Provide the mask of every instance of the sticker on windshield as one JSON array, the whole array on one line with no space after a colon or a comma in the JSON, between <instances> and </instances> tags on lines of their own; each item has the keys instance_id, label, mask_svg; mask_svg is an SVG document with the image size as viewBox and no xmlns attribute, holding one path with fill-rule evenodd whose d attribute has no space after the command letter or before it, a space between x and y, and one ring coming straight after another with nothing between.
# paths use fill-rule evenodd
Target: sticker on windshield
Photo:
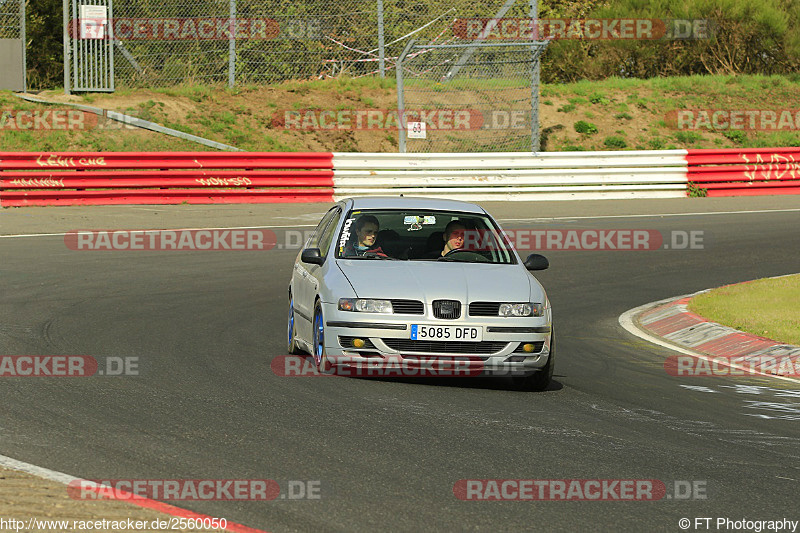
<instances>
[{"instance_id":1,"label":"sticker on windshield","mask_svg":"<svg viewBox=\"0 0 800 533\"><path fill-rule=\"evenodd\" d=\"M352 225L353 219L351 218L346 220L344 225L339 243L339 253L342 254L345 247L351 235L349 230L351 225Z\"/></svg>"},{"instance_id":2,"label":"sticker on windshield","mask_svg":"<svg viewBox=\"0 0 800 533\"><path fill-rule=\"evenodd\" d=\"M406 231L414 231L423 229L421 225L432 225L436 223L436 216L415 216L411 215L404 217L404 225L410 226Z\"/></svg>"}]
</instances>

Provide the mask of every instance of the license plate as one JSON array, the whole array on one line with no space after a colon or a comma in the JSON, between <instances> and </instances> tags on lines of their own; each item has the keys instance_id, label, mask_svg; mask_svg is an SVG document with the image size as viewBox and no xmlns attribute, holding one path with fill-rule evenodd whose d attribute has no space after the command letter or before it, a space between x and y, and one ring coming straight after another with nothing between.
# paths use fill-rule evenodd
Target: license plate
<instances>
[{"instance_id":1,"label":"license plate","mask_svg":"<svg viewBox=\"0 0 800 533\"><path fill-rule=\"evenodd\" d=\"M439 326L421 325L412 325L410 340L459 341L481 342L482 338L482 328L476 327L469 327L446 325Z\"/></svg>"}]
</instances>

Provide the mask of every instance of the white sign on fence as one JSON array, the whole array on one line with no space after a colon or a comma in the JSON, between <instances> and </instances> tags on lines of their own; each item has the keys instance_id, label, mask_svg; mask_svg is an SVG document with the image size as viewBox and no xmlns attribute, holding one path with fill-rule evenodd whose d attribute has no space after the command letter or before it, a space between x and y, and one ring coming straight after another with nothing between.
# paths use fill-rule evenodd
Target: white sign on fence
<instances>
[{"instance_id":1,"label":"white sign on fence","mask_svg":"<svg viewBox=\"0 0 800 533\"><path fill-rule=\"evenodd\" d=\"M412 139L426 139L426 122L408 122L407 138Z\"/></svg>"},{"instance_id":2,"label":"white sign on fence","mask_svg":"<svg viewBox=\"0 0 800 533\"><path fill-rule=\"evenodd\" d=\"M80 7L80 39L106 39L106 27L108 23L107 10L107 6L91 5L82 4Z\"/></svg>"}]
</instances>

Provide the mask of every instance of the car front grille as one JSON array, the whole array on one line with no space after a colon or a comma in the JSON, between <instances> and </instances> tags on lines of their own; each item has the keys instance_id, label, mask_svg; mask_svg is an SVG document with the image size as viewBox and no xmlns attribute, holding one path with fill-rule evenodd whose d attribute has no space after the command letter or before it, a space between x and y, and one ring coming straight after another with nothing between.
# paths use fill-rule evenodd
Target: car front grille
<instances>
[{"instance_id":1,"label":"car front grille","mask_svg":"<svg viewBox=\"0 0 800 533\"><path fill-rule=\"evenodd\" d=\"M474 317L477 316L498 316L500 306L500 302L471 302L469 305L469 315Z\"/></svg>"},{"instance_id":2,"label":"car front grille","mask_svg":"<svg viewBox=\"0 0 800 533\"><path fill-rule=\"evenodd\" d=\"M424 315L424 304L420 301L416 300L398 299L390 300L394 314L403 314Z\"/></svg>"},{"instance_id":3,"label":"car front grille","mask_svg":"<svg viewBox=\"0 0 800 533\"><path fill-rule=\"evenodd\" d=\"M433 313L435 318L444 319L458 319L461 315L461 303L456 300L433 300Z\"/></svg>"},{"instance_id":4,"label":"car front grille","mask_svg":"<svg viewBox=\"0 0 800 533\"><path fill-rule=\"evenodd\" d=\"M508 342L498 341L464 342L465 341L435 341L389 338L382 339L382 341L390 348L400 352L434 353L443 354L492 354L501 351L507 346Z\"/></svg>"}]
</instances>

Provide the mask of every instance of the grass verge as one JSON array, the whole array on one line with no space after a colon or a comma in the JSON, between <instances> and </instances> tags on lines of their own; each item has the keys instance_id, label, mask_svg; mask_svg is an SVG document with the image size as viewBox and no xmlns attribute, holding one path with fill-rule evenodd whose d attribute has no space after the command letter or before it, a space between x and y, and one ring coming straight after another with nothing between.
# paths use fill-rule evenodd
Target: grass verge
<instances>
[{"instance_id":1,"label":"grass verge","mask_svg":"<svg viewBox=\"0 0 800 533\"><path fill-rule=\"evenodd\" d=\"M689 310L708 319L742 331L769 338L784 343L800 345L800 274L780 278L762 279L750 282L717 288L695 297L690 301Z\"/></svg>"},{"instance_id":2,"label":"grass verge","mask_svg":"<svg viewBox=\"0 0 800 533\"><path fill-rule=\"evenodd\" d=\"M800 101L800 76L717 75L645 79L611 79L541 86L540 121L543 151L702 148L733 148L787 146L800 146L800 125L775 131L682 129L673 120L679 110L783 110L797 107L790 103ZM231 89L223 85L188 84L171 87L143 89L123 88L113 93L96 93L65 96L61 90L45 91L39 96L63 103L81 103L134 115L172 128L251 151L287 151L398 152L397 129L309 128L288 128L283 120L288 112L307 110L331 111L377 109L390 110L397 108L396 86L392 79L342 77L328 80L301 80L271 84L244 84ZM3 150L61 151L70 150L140 151L161 150L207 150L202 146L157 133L106 128L73 131L13 130L4 115L0 115L0 144ZM526 102L530 91L512 80L493 79L489 80L463 80L445 85L410 85L406 101L437 103L456 109L504 110L510 100ZM453 148L473 151L503 147L502 129L489 136L480 129L472 131L447 131ZM0 112L49 108L21 101L6 91L0 91ZM517 137L525 135L524 129L512 133Z\"/></svg>"}]
</instances>

